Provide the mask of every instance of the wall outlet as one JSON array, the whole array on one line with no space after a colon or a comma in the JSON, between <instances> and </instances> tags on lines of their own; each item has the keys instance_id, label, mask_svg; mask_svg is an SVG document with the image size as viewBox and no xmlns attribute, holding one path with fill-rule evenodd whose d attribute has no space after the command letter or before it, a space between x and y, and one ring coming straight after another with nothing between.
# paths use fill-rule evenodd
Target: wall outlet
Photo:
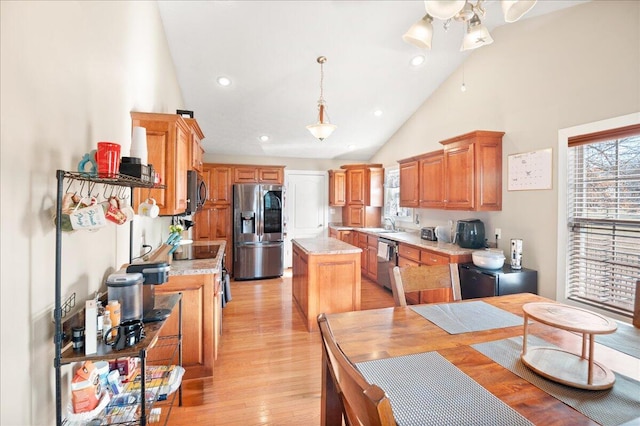
<instances>
[{"instance_id":1,"label":"wall outlet","mask_svg":"<svg viewBox=\"0 0 640 426\"><path fill-rule=\"evenodd\" d=\"M496 239L501 239L501 228L495 228L495 235Z\"/></svg>"}]
</instances>

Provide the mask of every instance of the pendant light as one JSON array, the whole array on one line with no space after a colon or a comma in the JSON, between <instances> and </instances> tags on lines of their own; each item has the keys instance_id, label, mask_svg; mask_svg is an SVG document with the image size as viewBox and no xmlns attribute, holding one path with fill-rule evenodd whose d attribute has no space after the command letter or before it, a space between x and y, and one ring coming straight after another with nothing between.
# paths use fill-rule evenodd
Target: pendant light
<instances>
[{"instance_id":1,"label":"pendant light","mask_svg":"<svg viewBox=\"0 0 640 426\"><path fill-rule=\"evenodd\" d=\"M314 137L321 141L330 136L337 126L330 123L329 120L323 95L323 81L324 75L323 66L327 59L326 57L322 56L316 58L321 67L320 80L320 96L318 102L318 122L307 126L306 127Z\"/></svg>"}]
</instances>

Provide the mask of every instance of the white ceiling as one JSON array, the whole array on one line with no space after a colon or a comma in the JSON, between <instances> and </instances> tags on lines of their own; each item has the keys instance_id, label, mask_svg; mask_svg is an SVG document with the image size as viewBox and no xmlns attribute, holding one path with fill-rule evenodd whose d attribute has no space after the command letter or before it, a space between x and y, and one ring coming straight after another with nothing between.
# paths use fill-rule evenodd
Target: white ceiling
<instances>
[{"instance_id":1,"label":"white ceiling","mask_svg":"<svg viewBox=\"0 0 640 426\"><path fill-rule=\"evenodd\" d=\"M424 3L419 1L163 1L158 3L186 108L193 111L205 135L203 146L207 154L315 158L345 160L368 160L461 63L469 53L459 51L464 27L455 21L446 33L440 21L434 20L433 49L426 52L403 42L402 36L410 26L425 14ZM326 55L324 93L330 119L339 128L322 143L313 138L304 126L317 121L317 102L320 92L320 67L315 58ZM539 1L524 19L551 12L580 3L576 1ZM487 13L483 23L490 29L504 24L499 1L484 2ZM424 52L428 59L421 67L410 67L411 57ZM215 83L218 76L228 76L233 82L228 88ZM259 140L260 135L268 135L271 139L265 143ZM377 108L384 112L379 118L372 114Z\"/></svg>"}]
</instances>

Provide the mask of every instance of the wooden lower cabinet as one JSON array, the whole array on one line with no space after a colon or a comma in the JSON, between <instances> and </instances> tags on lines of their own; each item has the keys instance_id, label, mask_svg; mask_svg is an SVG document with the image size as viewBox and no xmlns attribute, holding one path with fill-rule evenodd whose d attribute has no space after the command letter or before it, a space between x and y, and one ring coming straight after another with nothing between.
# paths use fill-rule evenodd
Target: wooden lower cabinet
<instances>
[{"instance_id":1,"label":"wooden lower cabinet","mask_svg":"<svg viewBox=\"0 0 640 426\"><path fill-rule=\"evenodd\" d=\"M352 245L357 245L357 241L356 232L349 230L337 230L333 228L329 228L329 236L340 240Z\"/></svg>"},{"instance_id":2,"label":"wooden lower cabinet","mask_svg":"<svg viewBox=\"0 0 640 426\"><path fill-rule=\"evenodd\" d=\"M364 232L354 231L354 241L352 245L354 245L362 249L361 258L361 274L374 281L377 281L377 249L378 237Z\"/></svg>"},{"instance_id":3,"label":"wooden lower cabinet","mask_svg":"<svg viewBox=\"0 0 640 426\"><path fill-rule=\"evenodd\" d=\"M180 275L170 276L169 281L164 284L156 286L155 292L159 294L177 293L181 291L183 299L182 322L183 341L182 339L183 365L186 369L184 379L213 376L214 362L217 355L217 347L220 339L221 321L221 293L220 278L218 274L202 274L200 275ZM172 315L162 329L161 335L170 335L177 334L178 326L178 315Z\"/></svg>"},{"instance_id":4,"label":"wooden lower cabinet","mask_svg":"<svg viewBox=\"0 0 640 426\"><path fill-rule=\"evenodd\" d=\"M292 297L303 315L306 326L309 331L318 331L317 316L321 313L334 313L360 310L361 304L361 282L360 253L328 254L329 253L308 254L296 244L294 239L293 246Z\"/></svg>"}]
</instances>

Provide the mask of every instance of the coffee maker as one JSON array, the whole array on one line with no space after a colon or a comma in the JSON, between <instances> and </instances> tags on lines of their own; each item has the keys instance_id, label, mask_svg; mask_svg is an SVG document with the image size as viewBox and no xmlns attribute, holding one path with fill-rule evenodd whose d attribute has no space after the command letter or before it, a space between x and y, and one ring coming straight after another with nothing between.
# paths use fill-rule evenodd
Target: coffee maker
<instances>
[{"instance_id":1,"label":"coffee maker","mask_svg":"<svg viewBox=\"0 0 640 426\"><path fill-rule=\"evenodd\" d=\"M167 262L145 262L143 263L137 263L129 265L126 270L127 273L141 273L144 278L142 289L143 291L142 304L143 322L152 322L164 320L170 315L170 310L166 309L155 309L155 286L167 283L170 267Z\"/></svg>"}]
</instances>

